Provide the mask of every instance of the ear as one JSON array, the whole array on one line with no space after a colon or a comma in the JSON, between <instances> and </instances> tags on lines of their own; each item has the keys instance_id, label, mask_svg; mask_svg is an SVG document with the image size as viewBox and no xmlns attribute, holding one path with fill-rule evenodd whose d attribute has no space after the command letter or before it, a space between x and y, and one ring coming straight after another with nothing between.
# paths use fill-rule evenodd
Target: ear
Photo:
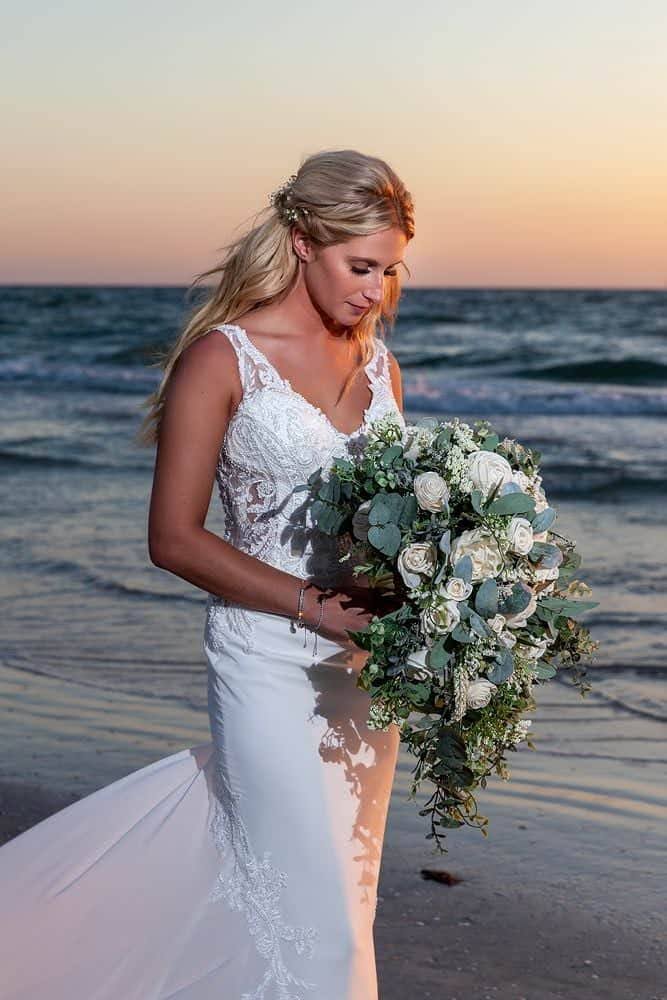
<instances>
[{"instance_id":1,"label":"ear","mask_svg":"<svg viewBox=\"0 0 667 1000\"><path fill-rule=\"evenodd\" d=\"M303 261L311 261L313 252L311 242L308 236L295 226L292 229L292 242L293 248L297 256Z\"/></svg>"}]
</instances>

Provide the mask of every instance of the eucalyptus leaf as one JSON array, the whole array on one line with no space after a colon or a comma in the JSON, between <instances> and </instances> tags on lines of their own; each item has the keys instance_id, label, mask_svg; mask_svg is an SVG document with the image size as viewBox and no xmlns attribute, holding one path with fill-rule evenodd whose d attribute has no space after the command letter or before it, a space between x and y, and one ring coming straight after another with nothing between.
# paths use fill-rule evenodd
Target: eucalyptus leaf
<instances>
[{"instance_id":1,"label":"eucalyptus leaf","mask_svg":"<svg viewBox=\"0 0 667 1000\"><path fill-rule=\"evenodd\" d=\"M323 508L317 518L317 525L320 530L326 534L333 535L338 535L341 527L346 518L346 514L329 505L323 504Z\"/></svg>"},{"instance_id":2,"label":"eucalyptus leaf","mask_svg":"<svg viewBox=\"0 0 667 1000\"><path fill-rule=\"evenodd\" d=\"M534 542L532 547L528 555L529 560L543 568L551 569L561 565L563 561L563 554L560 548L552 543L540 542Z\"/></svg>"},{"instance_id":3,"label":"eucalyptus leaf","mask_svg":"<svg viewBox=\"0 0 667 1000\"><path fill-rule=\"evenodd\" d=\"M446 529L443 533L438 544L440 551L448 557L451 550L451 533L450 529Z\"/></svg>"},{"instance_id":4,"label":"eucalyptus leaf","mask_svg":"<svg viewBox=\"0 0 667 1000\"><path fill-rule=\"evenodd\" d=\"M586 611L598 606L600 602L580 601L576 600L547 597L542 599L539 603L544 607L555 612L560 616L575 616L579 613Z\"/></svg>"},{"instance_id":5,"label":"eucalyptus leaf","mask_svg":"<svg viewBox=\"0 0 667 1000\"><path fill-rule=\"evenodd\" d=\"M477 513L482 514L483 512L484 499L482 491L478 489L474 489L471 494L471 504L473 508Z\"/></svg>"},{"instance_id":6,"label":"eucalyptus leaf","mask_svg":"<svg viewBox=\"0 0 667 1000\"><path fill-rule=\"evenodd\" d=\"M496 653L494 666L488 674L488 679L493 683L497 685L508 679L512 674L514 670L514 660L511 651L504 646Z\"/></svg>"},{"instance_id":7,"label":"eucalyptus leaf","mask_svg":"<svg viewBox=\"0 0 667 1000\"><path fill-rule=\"evenodd\" d=\"M388 523L391 519L391 508L386 502L384 495L378 494L371 503L368 513L369 524L374 525L382 525Z\"/></svg>"},{"instance_id":8,"label":"eucalyptus leaf","mask_svg":"<svg viewBox=\"0 0 667 1000\"><path fill-rule=\"evenodd\" d=\"M471 557L468 554L459 559L453 568L453 576L460 578L466 583L470 583L472 578L473 565Z\"/></svg>"},{"instance_id":9,"label":"eucalyptus leaf","mask_svg":"<svg viewBox=\"0 0 667 1000\"><path fill-rule=\"evenodd\" d=\"M471 643L475 641L475 636L470 633L462 624L458 624L450 634L455 641L465 644Z\"/></svg>"},{"instance_id":10,"label":"eucalyptus leaf","mask_svg":"<svg viewBox=\"0 0 667 1000\"><path fill-rule=\"evenodd\" d=\"M495 579L489 578L482 583L477 592L474 602L476 610L483 618L490 618L497 614L498 610L498 587Z\"/></svg>"},{"instance_id":11,"label":"eucalyptus leaf","mask_svg":"<svg viewBox=\"0 0 667 1000\"><path fill-rule=\"evenodd\" d=\"M494 451L499 443L499 438L497 434L491 432L484 440L481 445L481 450L490 451Z\"/></svg>"},{"instance_id":12,"label":"eucalyptus leaf","mask_svg":"<svg viewBox=\"0 0 667 1000\"><path fill-rule=\"evenodd\" d=\"M370 525L368 532L368 542L385 555L392 558L397 553L401 543L401 532L395 524Z\"/></svg>"},{"instance_id":13,"label":"eucalyptus leaf","mask_svg":"<svg viewBox=\"0 0 667 1000\"><path fill-rule=\"evenodd\" d=\"M556 675L557 669L552 664L539 662L535 664L534 672L536 677L540 679L548 679Z\"/></svg>"},{"instance_id":14,"label":"eucalyptus leaf","mask_svg":"<svg viewBox=\"0 0 667 1000\"><path fill-rule=\"evenodd\" d=\"M401 511L398 520L398 524L403 528L409 528L417 516L419 511L417 501L414 495L409 495L405 497Z\"/></svg>"},{"instance_id":15,"label":"eucalyptus leaf","mask_svg":"<svg viewBox=\"0 0 667 1000\"><path fill-rule=\"evenodd\" d=\"M529 513L534 511L534 507L535 501L526 494L519 492L510 492L493 501L487 508L487 513L497 515L516 515Z\"/></svg>"},{"instance_id":16,"label":"eucalyptus leaf","mask_svg":"<svg viewBox=\"0 0 667 1000\"><path fill-rule=\"evenodd\" d=\"M331 475L329 479L320 487L318 495L321 500L334 504L338 503L340 499L340 479L335 475Z\"/></svg>"},{"instance_id":17,"label":"eucalyptus leaf","mask_svg":"<svg viewBox=\"0 0 667 1000\"><path fill-rule=\"evenodd\" d=\"M487 624L481 616L472 610L469 617L469 622L471 630L475 632L479 636L483 638L491 636L494 634L492 629Z\"/></svg>"},{"instance_id":18,"label":"eucalyptus leaf","mask_svg":"<svg viewBox=\"0 0 667 1000\"><path fill-rule=\"evenodd\" d=\"M505 616L515 615L527 608L531 600L532 592L528 586L521 581L517 581L513 585L511 593L499 601L498 609L501 614Z\"/></svg>"},{"instance_id":19,"label":"eucalyptus leaf","mask_svg":"<svg viewBox=\"0 0 667 1000\"><path fill-rule=\"evenodd\" d=\"M535 534L539 534L549 529L556 519L556 511L550 507L546 507L543 511L536 513L532 521L532 529Z\"/></svg>"},{"instance_id":20,"label":"eucalyptus leaf","mask_svg":"<svg viewBox=\"0 0 667 1000\"><path fill-rule=\"evenodd\" d=\"M389 468L398 463L403 455L403 449L401 445L396 444L389 447L384 451L380 457L380 465L385 468Z\"/></svg>"},{"instance_id":21,"label":"eucalyptus leaf","mask_svg":"<svg viewBox=\"0 0 667 1000\"><path fill-rule=\"evenodd\" d=\"M434 644L431 648L427 657L428 664L435 669L440 669L447 665L451 660L452 654L445 650L445 641L441 636Z\"/></svg>"}]
</instances>

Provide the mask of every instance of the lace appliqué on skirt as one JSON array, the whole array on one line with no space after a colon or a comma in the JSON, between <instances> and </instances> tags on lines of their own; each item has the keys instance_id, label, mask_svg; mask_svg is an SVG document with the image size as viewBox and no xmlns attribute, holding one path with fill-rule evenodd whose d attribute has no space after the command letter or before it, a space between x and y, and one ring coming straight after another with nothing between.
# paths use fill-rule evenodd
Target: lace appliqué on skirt
<instances>
[{"instance_id":1,"label":"lace appliqu\u00e9 on skirt","mask_svg":"<svg viewBox=\"0 0 667 1000\"><path fill-rule=\"evenodd\" d=\"M221 597L210 595L206 607L205 640L209 647L216 651L222 651L226 644L226 639L230 631L243 642L243 651L248 654L252 652L253 645L252 641L254 629L251 610L239 605L232 603Z\"/></svg>"},{"instance_id":2,"label":"lace appliqu\u00e9 on skirt","mask_svg":"<svg viewBox=\"0 0 667 1000\"><path fill-rule=\"evenodd\" d=\"M267 990L272 989L271 1000L305 1000L303 991L313 990L317 986L297 977L288 969L283 952L283 942L290 943L298 955L312 956L318 933L316 929L290 925L285 922L280 908L281 894L287 883L287 874L277 869L272 862L270 853L266 851L260 859L253 852L239 809L239 793L233 793L223 769L217 764L215 772L215 800L210 828L217 850L224 859L231 862L220 875L208 898L211 903L223 899L230 908L244 914L260 955L267 961L267 969L261 981L255 989L242 995L240 1000L269 1000Z\"/></svg>"}]
</instances>

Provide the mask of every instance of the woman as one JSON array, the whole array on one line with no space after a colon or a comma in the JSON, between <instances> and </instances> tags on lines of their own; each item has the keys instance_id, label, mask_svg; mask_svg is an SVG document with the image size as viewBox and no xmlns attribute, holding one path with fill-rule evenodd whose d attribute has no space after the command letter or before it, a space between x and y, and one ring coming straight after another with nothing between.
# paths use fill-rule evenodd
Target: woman
<instances>
[{"instance_id":1,"label":"woman","mask_svg":"<svg viewBox=\"0 0 667 1000\"><path fill-rule=\"evenodd\" d=\"M412 197L384 161L352 151L327 151L311 156L271 198L265 219L229 247L221 265L198 277L219 276L208 302L197 309L165 361L162 383L151 399L143 439L158 442L149 520L149 549L152 562L208 592L205 637L212 742L164 758L70 805L0 849L2 1000L84 1000L374 1000L377 990L372 933L381 850L398 745L396 727L385 733L366 728L369 698L355 683L366 655L349 640L348 631L365 627L379 607L371 591L353 580L333 540L314 529L302 485L312 473L360 447L372 420L392 412L402 421L400 371L377 332L394 318L400 292L398 268L414 231ZM203 526L216 478L225 514L224 539ZM39 964L31 963L26 952L32 939L38 942Z\"/></svg>"}]
</instances>

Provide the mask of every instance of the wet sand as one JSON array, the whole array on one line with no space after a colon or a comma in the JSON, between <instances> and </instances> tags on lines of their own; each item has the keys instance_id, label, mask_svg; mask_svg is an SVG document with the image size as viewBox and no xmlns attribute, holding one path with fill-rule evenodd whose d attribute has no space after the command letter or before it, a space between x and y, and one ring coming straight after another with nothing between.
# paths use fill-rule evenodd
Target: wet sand
<instances>
[{"instance_id":1,"label":"wet sand","mask_svg":"<svg viewBox=\"0 0 667 1000\"><path fill-rule=\"evenodd\" d=\"M508 783L495 776L478 796L479 811L489 818L489 837L466 827L448 834L449 854L435 855L424 837L425 823L408 797L410 761L401 756L388 821L376 924L378 973L382 1000L397 1000L406 996L444 1000L555 1000L563 998L630 1000L667 1000L664 887L667 882L665 781L667 738L661 713L664 679L642 681L640 699L632 675L617 674L595 681L598 691L583 699L567 679L539 688L532 730L537 749L507 755L512 777ZM7 840L65 805L154 760L210 738L206 715L174 701L141 698L0 667L0 841ZM443 869L462 881L450 886L422 879L421 868Z\"/></svg>"}]
</instances>

